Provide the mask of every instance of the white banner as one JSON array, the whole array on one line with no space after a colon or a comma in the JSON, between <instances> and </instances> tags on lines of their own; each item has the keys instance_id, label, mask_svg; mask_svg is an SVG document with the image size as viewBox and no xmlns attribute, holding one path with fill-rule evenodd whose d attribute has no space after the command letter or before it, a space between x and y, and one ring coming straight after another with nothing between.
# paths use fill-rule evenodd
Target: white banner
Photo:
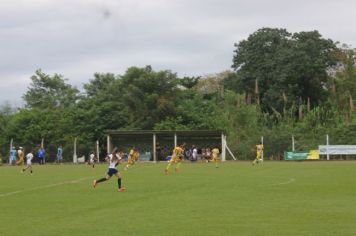
<instances>
[{"instance_id":1,"label":"white banner","mask_svg":"<svg viewBox=\"0 0 356 236\"><path fill-rule=\"evenodd\" d=\"M320 155L328 155L326 154L333 155L356 155L356 145L319 145L319 149Z\"/></svg>"}]
</instances>

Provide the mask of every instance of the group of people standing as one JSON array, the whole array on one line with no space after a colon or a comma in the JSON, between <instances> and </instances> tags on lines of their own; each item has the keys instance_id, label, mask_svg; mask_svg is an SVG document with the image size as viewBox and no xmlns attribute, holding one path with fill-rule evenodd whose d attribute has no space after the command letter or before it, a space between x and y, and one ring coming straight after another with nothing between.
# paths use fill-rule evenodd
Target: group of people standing
<instances>
[{"instance_id":1,"label":"group of people standing","mask_svg":"<svg viewBox=\"0 0 356 236\"><path fill-rule=\"evenodd\" d=\"M15 147L12 147L11 151L10 152L10 164L23 165L25 161L25 153L23 147L19 147L17 151ZM21 174L22 173L28 169L29 169L31 174L33 173L32 166L33 154L33 150L31 150L26 156L26 166L21 170Z\"/></svg>"},{"instance_id":2,"label":"group of people standing","mask_svg":"<svg viewBox=\"0 0 356 236\"><path fill-rule=\"evenodd\" d=\"M26 166L22 168L21 173L22 173L29 169L31 174L33 173L32 164L34 157L35 153L35 149L31 149L25 156L25 151L23 147L18 147L16 150L16 147L12 147L10 151L10 160L9 164L12 165L16 165L23 166L26 162ZM46 151L42 146L37 152L38 159L38 163L41 165L45 164ZM62 162L62 156L63 150L62 152L62 147L61 145L58 147L56 161L58 163Z\"/></svg>"},{"instance_id":3,"label":"group of people standing","mask_svg":"<svg viewBox=\"0 0 356 236\"><path fill-rule=\"evenodd\" d=\"M199 158L201 161L205 161L208 162L215 158L220 152L219 148L215 147L211 149L210 147L204 147L200 149L199 149L194 145L193 144L191 149L189 149L185 150L185 155L188 159L192 161L197 161Z\"/></svg>"},{"instance_id":4,"label":"group of people standing","mask_svg":"<svg viewBox=\"0 0 356 236\"><path fill-rule=\"evenodd\" d=\"M12 165L16 164L17 165L23 165L25 161L25 152L23 147L18 147L18 149L15 148L17 147L12 147L12 149L10 151L10 164ZM32 149L26 156L26 163L28 159L29 154L33 154L34 151ZM33 158L32 156L31 161Z\"/></svg>"},{"instance_id":5,"label":"group of people standing","mask_svg":"<svg viewBox=\"0 0 356 236\"><path fill-rule=\"evenodd\" d=\"M10 164L12 165L16 164L17 165L21 165L24 163L25 159L25 152L23 147L18 147L18 149L15 148L17 147L12 147L12 148L10 151ZM37 152L38 160L39 164L41 165L45 164L45 161L46 153L45 149L41 147ZM62 162L62 147L60 146L59 145L58 149L56 161L57 162L59 163ZM27 153L30 154L34 155L35 151L35 149L31 149L31 151ZM26 154L26 158L27 160L27 156Z\"/></svg>"}]
</instances>

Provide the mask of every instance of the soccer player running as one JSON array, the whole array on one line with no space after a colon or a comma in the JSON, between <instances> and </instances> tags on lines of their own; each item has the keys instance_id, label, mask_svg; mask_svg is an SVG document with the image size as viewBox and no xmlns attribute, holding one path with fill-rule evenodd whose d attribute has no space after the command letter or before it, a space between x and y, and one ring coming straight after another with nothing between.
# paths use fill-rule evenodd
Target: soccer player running
<instances>
[{"instance_id":1,"label":"soccer player running","mask_svg":"<svg viewBox=\"0 0 356 236\"><path fill-rule=\"evenodd\" d=\"M256 157L254 161L253 160L253 165L258 164L261 160L262 155L264 147L261 141L260 143L256 145Z\"/></svg>"},{"instance_id":2,"label":"soccer player running","mask_svg":"<svg viewBox=\"0 0 356 236\"><path fill-rule=\"evenodd\" d=\"M95 165L95 161L96 161L94 152L92 151L89 156L89 160L88 163L90 166L91 164L94 169Z\"/></svg>"},{"instance_id":3,"label":"soccer player running","mask_svg":"<svg viewBox=\"0 0 356 236\"><path fill-rule=\"evenodd\" d=\"M30 169L30 170L31 176L33 172L32 167L32 161L34 156L33 155L34 150L33 152L33 150L29 152L26 156L26 167L22 169L21 173L22 173L28 169Z\"/></svg>"},{"instance_id":4,"label":"soccer player running","mask_svg":"<svg viewBox=\"0 0 356 236\"><path fill-rule=\"evenodd\" d=\"M215 167L218 168L218 156L220 152L218 148L216 147L212 149L211 154L211 160L209 161L215 162Z\"/></svg>"},{"instance_id":5,"label":"soccer player running","mask_svg":"<svg viewBox=\"0 0 356 236\"><path fill-rule=\"evenodd\" d=\"M165 175L168 175L169 169L173 162L174 163L176 164L175 169L176 172L178 172L184 155L184 148L186 144L184 143L182 143L182 144L174 148L172 156L165 170Z\"/></svg>"},{"instance_id":6,"label":"soccer player running","mask_svg":"<svg viewBox=\"0 0 356 236\"><path fill-rule=\"evenodd\" d=\"M107 173L106 177L97 180L93 180L93 187L95 188L98 183L103 182L109 180L114 174L117 178L118 182L118 191L120 191L120 192L125 190L126 189L122 187L121 184L122 175L118 172L117 166L120 162L121 158L119 154L119 151L117 147L115 147L112 151L108 158L109 164L108 172Z\"/></svg>"},{"instance_id":7,"label":"soccer player running","mask_svg":"<svg viewBox=\"0 0 356 236\"><path fill-rule=\"evenodd\" d=\"M19 160L15 163L18 165L23 165L24 161L24 152L22 147L19 147L19 149L17 153L18 155Z\"/></svg>"},{"instance_id":8,"label":"soccer player running","mask_svg":"<svg viewBox=\"0 0 356 236\"><path fill-rule=\"evenodd\" d=\"M128 170L130 166L135 164L136 161L138 161L139 155L140 155L138 149L135 147L134 147L130 150L128 158L128 162L125 168L125 170Z\"/></svg>"}]
</instances>

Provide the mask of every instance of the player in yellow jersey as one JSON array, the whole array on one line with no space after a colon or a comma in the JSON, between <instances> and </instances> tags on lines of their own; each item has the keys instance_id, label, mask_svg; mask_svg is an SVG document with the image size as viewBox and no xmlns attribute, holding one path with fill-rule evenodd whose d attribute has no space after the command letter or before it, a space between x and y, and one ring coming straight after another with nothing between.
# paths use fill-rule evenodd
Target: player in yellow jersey
<instances>
[{"instance_id":1,"label":"player in yellow jersey","mask_svg":"<svg viewBox=\"0 0 356 236\"><path fill-rule=\"evenodd\" d=\"M215 162L215 167L218 168L218 156L220 152L218 148L216 147L212 149L211 152L211 160L209 161L214 162Z\"/></svg>"},{"instance_id":2,"label":"player in yellow jersey","mask_svg":"<svg viewBox=\"0 0 356 236\"><path fill-rule=\"evenodd\" d=\"M165 175L168 175L168 173L170 166L174 163L176 164L175 169L176 172L180 171L179 170L180 165L182 160L184 156L184 151L185 143L182 143L182 144L174 148L172 156L165 170Z\"/></svg>"},{"instance_id":3,"label":"player in yellow jersey","mask_svg":"<svg viewBox=\"0 0 356 236\"><path fill-rule=\"evenodd\" d=\"M264 147L264 146L261 141L260 143L256 145L256 157L254 161L253 160L253 165L258 164L261 160L262 155Z\"/></svg>"},{"instance_id":4,"label":"player in yellow jersey","mask_svg":"<svg viewBox=\"0 0 356 236\"><path fill-rule=\"evenodd\" d=\"M24 152L22 147L19 147L19 149L17 153L18 154L18 158L19 158L17 162L15 163L18 165L23 165L24 163Z\"/></svg>"},{"instance_id":5,"label":"player in yellow jersey","mask_svg":"<svg viewBox=\"0 0 356 236\"><path fill-rule=\"evenodd\" d=\"M133 147L130 151L129 153L127 165L126 164L125 170L128 170L130 166L135 164L136 161L138 161L139 155L140 155L138 149L135 147Z\"/></svg>"}]
</instances>

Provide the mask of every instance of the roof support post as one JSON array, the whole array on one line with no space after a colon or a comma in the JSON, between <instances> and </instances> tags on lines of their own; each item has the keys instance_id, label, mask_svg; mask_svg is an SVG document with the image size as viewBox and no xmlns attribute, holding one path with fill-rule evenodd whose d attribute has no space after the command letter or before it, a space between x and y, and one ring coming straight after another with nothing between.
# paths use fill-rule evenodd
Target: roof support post
<instances>
[{"instance_id":1,"label":"roof support post","mask_svg":"<svg viewBox=\"0 0 356 236\"><path fill-rule=\"evenodd\" d=\"M155 164L157 162L157 158L156 145L156 135L157 134L153 133L153 160Z\"/></svg>"}]
</instances>

